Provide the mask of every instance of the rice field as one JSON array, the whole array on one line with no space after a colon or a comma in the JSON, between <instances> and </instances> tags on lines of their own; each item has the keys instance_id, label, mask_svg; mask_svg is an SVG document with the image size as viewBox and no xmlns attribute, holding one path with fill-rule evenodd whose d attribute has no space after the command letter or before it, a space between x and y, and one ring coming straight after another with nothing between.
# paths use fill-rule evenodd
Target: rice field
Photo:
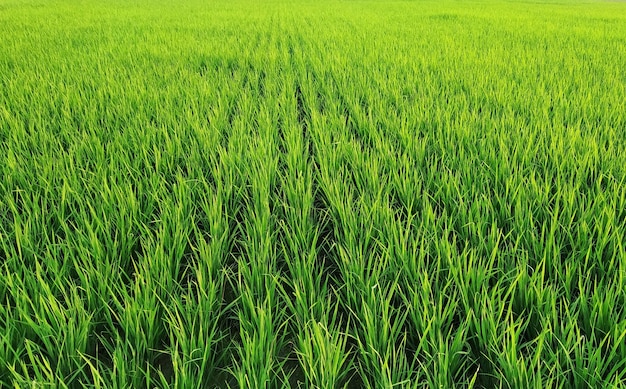
<instances>
[{"instance_id":1,"label":"rice field","mask_svg":"<svg viewBox=\"0 0 626 389\"><path fill-rule=\"evenodd\" d=\"M321 1L0 0L0 388L626 388L626 3L590 1Z\"/></svg>"}]
</instances>

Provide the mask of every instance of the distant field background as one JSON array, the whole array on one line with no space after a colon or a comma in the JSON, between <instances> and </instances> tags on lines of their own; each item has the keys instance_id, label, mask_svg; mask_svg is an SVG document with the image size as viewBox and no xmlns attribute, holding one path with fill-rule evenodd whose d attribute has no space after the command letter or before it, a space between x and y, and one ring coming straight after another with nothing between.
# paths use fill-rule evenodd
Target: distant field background
<instances>
[{"instance_id":1,"label":"distant field background","mask_svg":"<svg viewBox=\"0 0 626 389\"><path fill-rule=\"evenodd\" d=\"M626 4L618 2L466 1L0 1L0 388L203 388L207 387L274 388L626 388Z\"/></svg>"}]
</instances>

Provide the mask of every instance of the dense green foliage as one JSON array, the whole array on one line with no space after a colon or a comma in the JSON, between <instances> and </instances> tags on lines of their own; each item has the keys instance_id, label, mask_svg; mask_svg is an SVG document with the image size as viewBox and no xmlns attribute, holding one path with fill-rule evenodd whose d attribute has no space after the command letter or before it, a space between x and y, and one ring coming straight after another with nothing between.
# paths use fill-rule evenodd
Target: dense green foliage
<instances>
[{"instance_id":1,"label":"dense green foliage","mask_svg":"<svg viewBox=\"0 0 626 389\"><path fill-rule=\"evenodd\" d=\"M367 1L264 2L218 1L70 1L0 0L0 387L188 388L219 387L583 388L626 387L626 18L626 3L562 3Z\"/></svg>"}]
</instances>

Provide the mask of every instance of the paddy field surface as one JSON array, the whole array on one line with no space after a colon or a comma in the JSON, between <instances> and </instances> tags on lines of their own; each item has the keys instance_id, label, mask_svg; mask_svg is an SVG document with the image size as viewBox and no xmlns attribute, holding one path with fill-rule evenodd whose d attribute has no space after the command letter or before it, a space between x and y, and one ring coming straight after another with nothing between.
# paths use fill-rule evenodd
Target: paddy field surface
<instances>
[{"instance_id":1,"label":"paddy field surface","mask_svg":"<svg viewBox=\"0 0 626 389\"><path fill-rule=\"evenodd\" d=\"M626 388L626 3L590 1L318 1L0 0L0 388Z\"/></svg>"}]
</instances>

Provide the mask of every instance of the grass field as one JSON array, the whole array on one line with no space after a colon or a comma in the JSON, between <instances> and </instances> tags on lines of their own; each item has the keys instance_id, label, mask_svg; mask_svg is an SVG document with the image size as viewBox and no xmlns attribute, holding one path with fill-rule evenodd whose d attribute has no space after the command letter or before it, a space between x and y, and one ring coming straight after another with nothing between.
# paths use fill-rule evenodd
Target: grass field
<instances>
[{"instance_id":1,"label":"grass field","mask_svg":"<svg viewBox=\"0 0 626 389\"><path fill-rule=\"evenodd\" d=\"M416 1L320 1L0 0L0 387L15 388L224 388L622 388L626 387L626 2Z\"/></svg>"}]
</instances>

